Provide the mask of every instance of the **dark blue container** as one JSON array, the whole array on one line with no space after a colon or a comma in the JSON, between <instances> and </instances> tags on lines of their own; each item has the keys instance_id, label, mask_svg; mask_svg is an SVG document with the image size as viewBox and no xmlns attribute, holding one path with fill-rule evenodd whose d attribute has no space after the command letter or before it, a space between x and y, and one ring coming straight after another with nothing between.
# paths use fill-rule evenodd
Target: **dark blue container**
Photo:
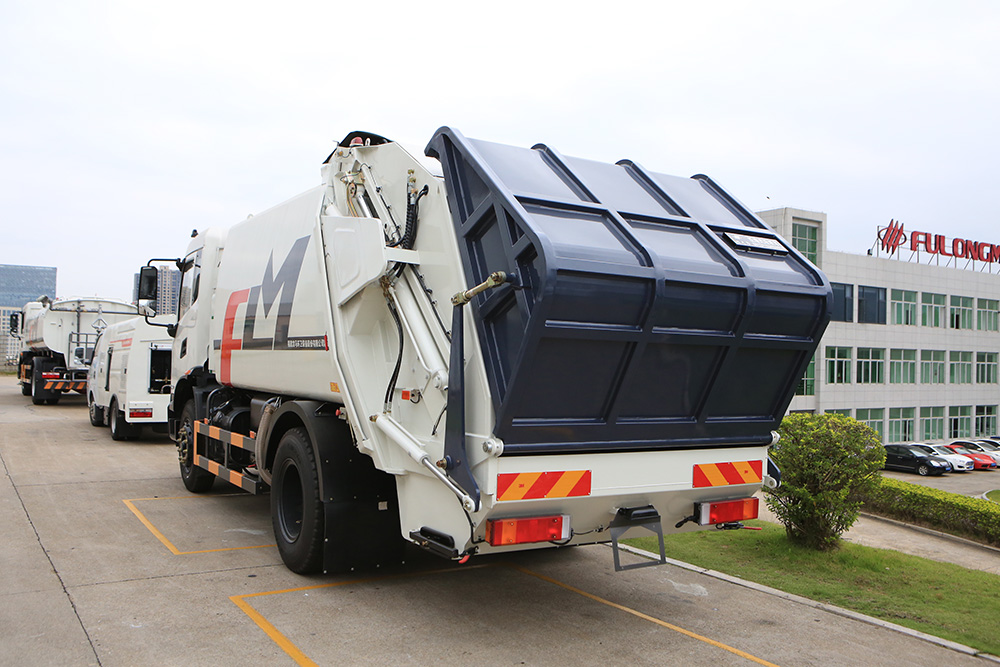
<instances>
[{"instance_id":1,"label":"dark blue container","mask_svg":"<svg viewBox=\"0 0 1000 667\"><path fill-rule=\"evenodd\" d=\"M833 294L825 275L707 176L683 178L649 172L631 161L608 164L563 156L543 144L527 149L468 139L455 130L442 127L432 138L425 153L440 160L469 287L483 281L494 270L517 274L521 290L508 285L480 294L472 303L496 413L495 434L505 441L505 455L620 451L766 444L776 428L829 320Z\"/></svg>"}]
</instances>

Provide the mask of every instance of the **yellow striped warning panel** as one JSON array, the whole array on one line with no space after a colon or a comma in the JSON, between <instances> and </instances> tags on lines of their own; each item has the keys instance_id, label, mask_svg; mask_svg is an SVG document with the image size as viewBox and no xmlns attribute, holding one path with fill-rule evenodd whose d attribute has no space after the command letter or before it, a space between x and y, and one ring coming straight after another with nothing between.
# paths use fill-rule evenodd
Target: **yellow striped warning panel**
<instances>
[{"instance_id":1,"label":"yellow striped warning panel","mask_svg":"<svg viewBox=\"0 0 1000 667\"><path fill-rule=\"evenodd\" d=\"M694 466L693 475L693 488L699 488L731 485L760 483L762 479L762 460L707 464L698 464Z\"/></svg>"},{"instance_id":2,"label":"yellow striped warning panel","mask_svg":"<svg viewBox=\"0 0 1000 667\"><path fill-rule=\"evenodd\" d=\"M590 470L508 473L499 474L497 478L497 501L510 501L549 498L561 498L591 495L592 475Z\"/></svg>"}]
</instances>

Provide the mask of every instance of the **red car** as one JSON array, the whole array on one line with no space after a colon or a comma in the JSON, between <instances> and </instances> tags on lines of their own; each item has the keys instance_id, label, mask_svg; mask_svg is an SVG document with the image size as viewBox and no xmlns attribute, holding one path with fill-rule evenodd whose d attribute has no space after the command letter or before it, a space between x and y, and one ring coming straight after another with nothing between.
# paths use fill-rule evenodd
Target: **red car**
<instances>
[{"instance_id":1,"label":"red car","mask_svg":"<svg viewBox=\"0 0 1000 667\"><path fill-rule=\"evenodd\" d=\"M971 458L974 462L974 469L990 469L998 467L996 461L991 457L980 452L976 452L966 448L959 444L953 443L943 446L959 454Z\"/></svg>"}]
</instances>

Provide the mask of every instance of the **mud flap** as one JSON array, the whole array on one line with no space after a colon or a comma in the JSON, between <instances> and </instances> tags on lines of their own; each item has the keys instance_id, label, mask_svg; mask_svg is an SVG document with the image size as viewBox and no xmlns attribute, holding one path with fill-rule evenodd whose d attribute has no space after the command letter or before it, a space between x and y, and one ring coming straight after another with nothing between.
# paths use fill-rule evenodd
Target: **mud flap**
<instances>
[{"instance_id":1,"label":"mud flap","mask_svg":"<svg viewBox=\"0 0 1000 667\"><path fill-rule=\"evenodd\" d=\"M358 570L369 570L399 564L403 561L405 543L399 534L399 515L394 492L391 502L384 500L331 501L323 503L325 523L323 551L323 574L343 573Z\"/></svg>"}]
</instances>

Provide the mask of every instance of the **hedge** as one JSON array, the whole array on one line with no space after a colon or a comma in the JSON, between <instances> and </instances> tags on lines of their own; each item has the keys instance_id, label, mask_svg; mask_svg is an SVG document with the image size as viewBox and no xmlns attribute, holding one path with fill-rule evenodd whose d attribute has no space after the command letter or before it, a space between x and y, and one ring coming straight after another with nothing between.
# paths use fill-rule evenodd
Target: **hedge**
<instances>
[{"instance_id":1,"label":"hedge","mask_svg":"<svg viewBox=\"0 0 1000 667\"><path fill-rule=\"evenodd\" d=\"M1000 547L1000 505L984 499L964 496L890 478L883 477L880 485L863 497L864 511L877 515L926 526L948 533L967 537Z\"/></svg>"}]
</instances>

